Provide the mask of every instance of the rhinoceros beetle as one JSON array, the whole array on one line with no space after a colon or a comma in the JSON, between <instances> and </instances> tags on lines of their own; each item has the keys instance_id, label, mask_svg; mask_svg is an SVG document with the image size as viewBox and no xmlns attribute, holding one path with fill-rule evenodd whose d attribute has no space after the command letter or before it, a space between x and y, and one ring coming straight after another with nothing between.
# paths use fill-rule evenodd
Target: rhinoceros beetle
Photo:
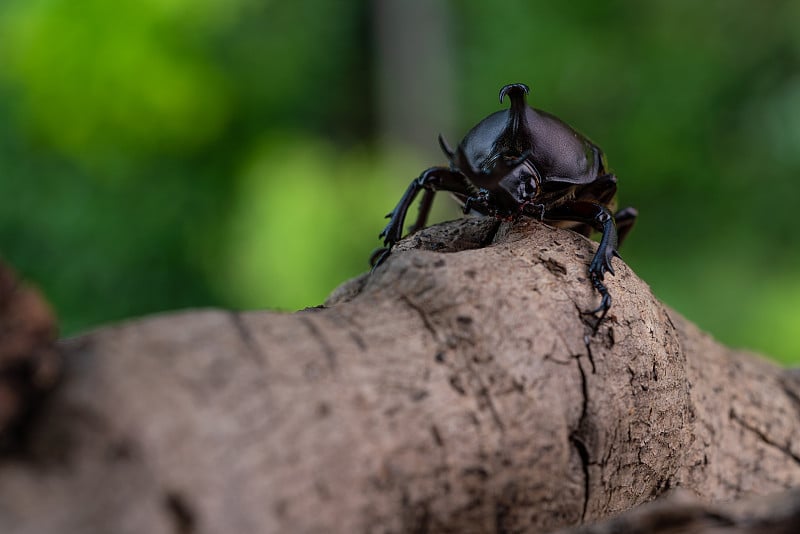
<instances>
[{"instance_id":1,"label":"rhinoceros beetle","mask_svg":"<svg viewBox=\"0 0 800 534\"><path fill-rule=\"evenodd\" d=\"M585 314L599 315L596 326L603 320L611 305L611 297L603 281L605 272L614 273L611 262L613 256L619 256L617 249L635 222L637 211L630 207L613 214L618 178L608 170L605 156L599 147L555 116L527 105L526 98L530 88L518 83L504 86L499 92L500 104L508 95L511 109L498 111L488 116L470 130L454 151L440 134L439 144L449 161L449 167L430 167L411 183L395 208L386 216L391 220L380 234L385 246L373 253L371 260L374 269L388 257L394 244L401 239L407 211L420 191L424 191L416 221L409 230L413 232L425 226L434 195L438 191L449 191L460 201L465 213L472 212L505 219L527 216L570 229L587 236L594 230L603 233L598 248L588 268L590 281L601 297L601 305Z\"/></svg>"}]
</instances>

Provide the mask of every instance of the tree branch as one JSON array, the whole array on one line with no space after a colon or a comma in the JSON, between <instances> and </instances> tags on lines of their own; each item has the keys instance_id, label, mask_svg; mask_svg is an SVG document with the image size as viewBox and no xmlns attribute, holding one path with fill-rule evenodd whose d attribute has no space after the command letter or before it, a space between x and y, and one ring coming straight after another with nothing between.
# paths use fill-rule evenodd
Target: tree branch
<instances>
[{"instance_id":1,"label":"tree branch","mask_svg":"<svg viewBox=\"0 0 800 534\"><path fill-rule=\"evenodd\" d=\"M61 343L67 374L34 426L26 459L0 464L0 531L5 532L535 532L597 520L632 508L679 486L711 502L779 491L800 483L800 389L796 375L754 355L722 347L654 298L648 287L618 260L616 277L606 278L615 303L595 336L583 311L598 304L585 272L596 245L574 233L530 221L508 226L488 219L465 219L429 228L404 241L380 268L337 289L324 306L295 313L200 311L164 315L104 328Z\"/></svg>"}]
</instances>

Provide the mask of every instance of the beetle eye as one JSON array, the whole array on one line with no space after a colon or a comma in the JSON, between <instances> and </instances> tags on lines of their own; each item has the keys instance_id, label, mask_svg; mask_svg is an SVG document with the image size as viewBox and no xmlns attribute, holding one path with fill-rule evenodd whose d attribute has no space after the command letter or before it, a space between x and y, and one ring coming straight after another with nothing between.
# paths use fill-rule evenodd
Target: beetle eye
<instances>
[{"instance_id":1,"label":"beetle eye","mask_svg":"<svg viewBox=\"0 0 800 534\"><path fill-rule=\"evenodd\" d=\"M532 197L536 192L536 188L534 183L532 179L532 175L528 175L525 180L524 184L526 197Z\"/></svg>"},{"instance_id":2,"label":"beetle eye","mask_svg":"<svg viewBox=\"0 0 800 534\"><path fill-rule=\"evenodd\" d=\"M517 183L514 196L516 197L517 202L524 202L531 199L535 196L536 191L536 187L534 183L524 176L520 175L519 177L521 180Z\"/></svg>"}]
</instances>

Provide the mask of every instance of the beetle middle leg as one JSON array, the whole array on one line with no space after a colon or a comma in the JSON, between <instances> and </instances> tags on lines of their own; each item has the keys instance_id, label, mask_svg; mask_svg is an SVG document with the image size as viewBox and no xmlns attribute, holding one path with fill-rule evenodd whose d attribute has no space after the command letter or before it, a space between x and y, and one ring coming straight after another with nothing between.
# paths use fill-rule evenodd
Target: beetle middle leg
<instances>
[{"instance_id":1,"label":"beetle middle leg","mask_svg":"<svg viewBox=\"0 0 800 534\"><path fill-rule=\"evenodd\" d=\"M596 203L613 209L614 202L614 198L617 192L617 177L610 173L600 176L592 182L581 187L576 193L575 200L581 200ZM628 207L618 210L614 215L618 236L618 246L621 246L625 238L632 228L638 215L638 211L632 207ZM570 229L588 237L591 233L592 227L585 224Z\"/></svg>"},{"instance_id":2,"label":"beetle middle leg","mask_svg":"<svg viewBox=\"0 0 800 534\"><path fill-rule=\"evenodd\" d=\"M412 181L396 206L387 216L390 220L379 236L384 239L384 247L375 251L370 258L370 262L373 268L381 264L388 256L394 244L401 239L406 215L412 203L420 191L425 191L417 220L413 226L414 230L421 228L426 222L435 191L448 191L468 196L468 187L462 174L445 167L433 167L426 170L417 178Z\"/></svg>"},{"instance_id":3,"label":"beetle middle leg","mask_svg":"<svg viewBox=\"0 0 800 534\"><path fill-rule=\"evenodd\" d=\"M417 217L415 221L408 229L408 233L411 234L425 227L432 207L434 197L436 191L432 189L425 189L423 192L422 197L419 204Z\"/></svg>"},{"instance_id":4,"label":"beetle middle leg","mask_svg":"<svg viewBox=\"0 0 800 534\"><path fill-rule=\"evenodd\" d=\"M587 224L602 233L601 241L589 267L589 275L593 286L601 296L601 303L597 308L583 313L594 315L599 313L597 326L604 319L612 303L612 299L603 281L606 272L615 275L611 263L612 257L617 256L618 238L614 217L606 207L596 203L587 201L570 201L547 211L545 218L552 220L569 220Z\"/></svg>"}]
</instances>

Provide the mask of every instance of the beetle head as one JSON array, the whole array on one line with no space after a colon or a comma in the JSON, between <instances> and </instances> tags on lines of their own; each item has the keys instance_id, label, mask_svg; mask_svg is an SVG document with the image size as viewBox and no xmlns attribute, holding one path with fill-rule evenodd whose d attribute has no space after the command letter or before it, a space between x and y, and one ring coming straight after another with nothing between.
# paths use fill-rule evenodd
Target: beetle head
<instances>
[{"instance_id":1,"label":"beetle head","mask_svg":"<svg viewBox=\"0 0 800 534\"><path fill-rule=\"evenodd\" d=\"M496 202L510 210L512 210L521 204L532 201L539 191L541 179L538 171L527 156L523 155L516 160L503 162L496 167L506 168L505 172L496 170L498 176L501 176L490 190L493 192Z\"/></svg>"},{"instance_id":2,"label":"beetle head","mask_svg":"<svg viewBox=\"0 0 800 534\"><path fill-rule=\"evenodd\" d=\"M472 128L454 151L440 134L438 139L440 147L450 162L450 168L459 172L475 186L490 192L498 206L512 210L520 204L531 201L538 193L541 177L531 157L533 146L528 119L528 107L525 99L530 89L525 84L510 84L501 88L499 96L501 104L507 95L512 103L509 110L495 112Z\"/></svg>"},{"instance_id":3,"label":"beetle head","mask_svg":"<svg viewBox=\"0 0 800 534\"><path fill-rule=\"evenodd\" d=\"M532 199L538 190L541 179L530 157L532 148L532 138L527 118L528 109L525 98L529 91L525 84L509 84L500 89L500 102L508 96L511 102L510 110L496 112L485 119L470 131L454 152L440 134L439 141L442 151L447 155L451 168L457 170L476 186L492 192L497 203L509 208Z\"/></svg>"}]
</instances>

